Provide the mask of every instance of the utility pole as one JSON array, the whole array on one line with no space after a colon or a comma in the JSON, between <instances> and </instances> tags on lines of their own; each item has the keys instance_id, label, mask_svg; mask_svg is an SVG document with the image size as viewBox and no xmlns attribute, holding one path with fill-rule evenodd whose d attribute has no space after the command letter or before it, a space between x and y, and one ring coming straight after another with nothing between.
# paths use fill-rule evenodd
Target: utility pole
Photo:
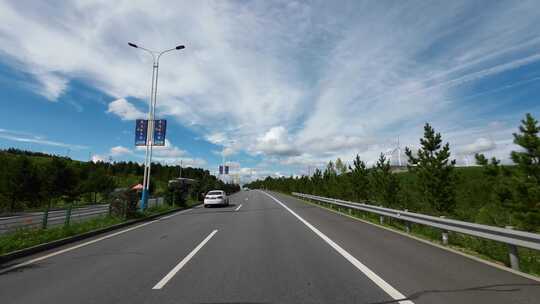
<instances>
[{"instance_id":1,"label":"utility pole","mask_svg":"<svg viewBox=\"0 0 540 304\"><path fill-rule=\"evenodd\" d=\"M397 149L398 153L398 166L400 167L402 166L401 159L401 150L399 136L398 134L398 140L397 145L398 145Z\"/></svg>"},{"instance_id":2,"label":"utility pole","mask_svg":"<svg viewBox=\"0 0 540 304\"><path fill-rule=\"evenodd\" d=\"M149 194L149 190L151 166L153 142L154 123L155 117L155 110L157 95L157 88L159 65L159 59L164 54L171 51L184 49L185 45L179 45L174 48L169 49L159 52L153 51L139 46L133 43L128 43L129 46L140 49L147 52L152 56L153 60L152 80L150 101L149 106L148 120L147 135L149 139L146 144L145 159L145 164L143 180L143 187L141 201L141 209L144 210L147 204Z\"/></svg>"},{"instance_id":3,"label":"utility pole","mask_svg":"<svg viewBox=\"0 0 540 304\"><path fill-rule=\"evenodd\" d=\"M181 179L182 175L182 160L180 160L180 165L179 176Z\"/></svg>"}]
</instances>

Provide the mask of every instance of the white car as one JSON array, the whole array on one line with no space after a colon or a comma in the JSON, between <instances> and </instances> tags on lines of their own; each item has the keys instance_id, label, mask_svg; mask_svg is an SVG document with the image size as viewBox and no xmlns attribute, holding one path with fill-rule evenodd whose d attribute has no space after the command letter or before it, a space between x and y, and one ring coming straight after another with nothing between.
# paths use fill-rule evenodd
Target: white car
<instances>
[{"instance_id":1,"label":"white car","mask_svg":"<svg viewBox=\"0 0 540 304\"><path fill-rule=\"evenodd\" d=\"M207 193L204 199L204 207L207 207L211 205L229 205L229 199L226 194L225 191L219 190L212 190Z\"/></svg>"}]
</instances>

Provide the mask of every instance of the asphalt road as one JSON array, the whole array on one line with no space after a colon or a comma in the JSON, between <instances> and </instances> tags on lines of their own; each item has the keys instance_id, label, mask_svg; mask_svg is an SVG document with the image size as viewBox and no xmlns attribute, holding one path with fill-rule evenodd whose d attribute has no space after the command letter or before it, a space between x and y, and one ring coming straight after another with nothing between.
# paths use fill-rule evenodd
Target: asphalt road
<instances>
[{"instance_id":1,"label":"asphalt road","mask_svg":"<svg viewBox=\"0 0 540 304\"><path fill-rule=\"evenodd\" d=\"M29 212L10 216L0 216L0 234L11 231L24 227L41 227L43 218L44 212ZM109 206L108 204L98 204L96 205L90 205L83 207L72 209L71 220L73 222L81 221L96 217L107 215ZM48 226L64 225L66 214L66 209L61 209L59 210L50 210L48 216Z\"/></svg>"},{"instance_id":2,"label":"asphalt road","mask_svg":"<svg viewBox=\"0 0 540 304\"><path fill-rule=\"evenodd\" d=\"M281 194L249 191L239 193L231 197L231 206L220 208L196 208L47 252L1 267L0 272L0 303L275 303L538 303L540 298L540 283L383 229L348 218Z\"/></svg>"}]
</instances>

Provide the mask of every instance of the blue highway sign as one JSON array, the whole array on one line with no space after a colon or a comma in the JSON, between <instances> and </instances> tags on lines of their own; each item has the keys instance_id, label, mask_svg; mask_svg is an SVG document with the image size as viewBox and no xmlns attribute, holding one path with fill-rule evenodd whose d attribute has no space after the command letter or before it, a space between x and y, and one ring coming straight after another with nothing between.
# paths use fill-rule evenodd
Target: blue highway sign
<instances>
[{"instance_id":1,"label":"blue highway sign","mask_svg":"<svg viewBox=\"0 0 540 304\"><path fill-rule=\"evenodd\" d=\"M153 138L154 140L153 145L156 146L163 146L165 145L165 141L166 131L167 121L165 120L155 120L154 127L154 134Z\"/></svg>"},{"instance_id":2,"label":"blue highway sign","mask_svg":"<svg viewBox=\"0 0 540 304\"><path fill-rule=\"evenodd\" d=\"M137 119L136 121L135 140L135 145L138 146L145 146L147 143L148 120L141 119Z\"/></svg>"}]
</instances>

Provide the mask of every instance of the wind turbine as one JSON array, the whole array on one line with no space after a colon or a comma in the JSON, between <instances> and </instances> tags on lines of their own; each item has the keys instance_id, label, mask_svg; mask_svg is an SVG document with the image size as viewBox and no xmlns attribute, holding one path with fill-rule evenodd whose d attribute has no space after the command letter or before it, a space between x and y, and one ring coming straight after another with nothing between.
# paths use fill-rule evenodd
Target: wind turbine
<instances>
[{"instance_id":1,"label":"wind turbine","mask_svg":"<svg viewBox=\"0 0 540 304\"><path fill-rule=\"evenodd\" d=\"M394 149L390 149L385 153L385 157L386 155L391 163L392 158L394 153L397 152L398 163L398 167L401 167L402 165L401 157L402 151L400 144L399 136L398 135L397 141L397 145Z\"/></svg>"}]
</instances>

